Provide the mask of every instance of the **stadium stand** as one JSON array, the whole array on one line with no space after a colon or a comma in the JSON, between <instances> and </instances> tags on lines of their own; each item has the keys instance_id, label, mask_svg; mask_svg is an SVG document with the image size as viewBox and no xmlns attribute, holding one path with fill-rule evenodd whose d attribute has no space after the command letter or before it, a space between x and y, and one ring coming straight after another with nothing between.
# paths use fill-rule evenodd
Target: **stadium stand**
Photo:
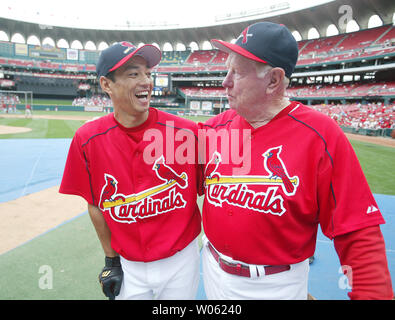
<instances>
[{"instance_id":1,"label":"stadium stand","mask_svg":"<svg viewBox=\"0 0 395 320\"><path fill-rule=\"evenodd\" d=\"M74 99L73 106L96 106L111 107L111 101L100 92L95 73L95 64L99 56L99 51L79 50L78 58L68 60L67 49L55 49L56 58L33 56L27 54L32 50L39 54L47 49L26 44L26 55L20 54L13 43L0 40L0 71L9 76L3 85L14 85L12 89L33 91L36 97L66 97ZM303 77L303 81L292 81L287 93L291 99L299 100L330 116L342 125L355 128L374 129L394 128L395 100L395 82L393 76L383 80L374 76L363 77L370 72L362 71L357 74L351 74L352 80L345 81L342 75L338 75L338 79L325 80L316 75ZM169 74L171 79L168 88L157 88L152 100L153 105L161 107L178 109L187 108L191 101L211 101L214 106L211 112L218 113L218 103L226 106L226 91L220 84L226 72L225 62L228 54L214 49L210 50L163 51L161 63L153 70L154 74ZM297 42L300 53L296 73L302 73L311 70L320 71L342 69L346 64L349 68L362 67L366 61L371 61L370 65L384 65L395 61L395 25L384 25L376 28ZM81 86L81 81L87 86Z\"/></svg>"},{"instance_id":2,"label":"stadium stand","mask_svg":"<svg viewBox=\"0 0 395 320\"><path fill-rule=\"evenodd\" d=\"M215 55L217 53L213 50L199 50L191 53L186 61L186 64L209 64Z\"/></svg>"},{"instance_id":3,"label":"stadium stand","mask_svg":"<svg viewBox=\"0 0 395 320\"><path fill-rule=\"evenodd\" d=\"M321 85L299 86L288 88L287 92L289 97L342 97L346 98L351 97L382 96L395 96L395 80L390 82L384 82L361 84L345 84L341 83L329 85Z\"/></svg>"},{"instance_id":4,"label":"stadium stand","mask_svg":"<svg viewBox=\"0 0 395 320\"><path fill-rule=\"evenodd\" d=\"M345 61L357 57L361 57L376 56L387 53L394 53L395 41L395 26L391 25L384 26L335 36L309 40L304 40L299 42L299 46L300 52L298 66L304 65L315 64L322 62L332 62ZM163 58L157 70L165 72L181 72L214 71L211 67L224 64L228 54L215 50L198 50L193 52L189 51L180 52L174 51L167 51L163 52ZM37 59L18 59L14 53L14 44L0 41L0 65L17 66L53 70L59 70L79 72L95 72L95 63L98 58L98 52L91 52L84 50L84 63L80 61L72 63L68 61L55 62L50 60L44 61ZM222 67L217 70L223 70Z\"/></svg>"},{"instance_id":5,"label":"stadium stand","mask_svg":"<svg viewBox=\"0 0 395 320\"><path fill-rule=\"evenodd\" d=\"M224 52L220 51L216 51L216 53L212 61L211 60L211 64L225 64L228 54Z\"/></svg>"},{"instance_id":6,"label":"stadium stand","mask_svg":"<svg viewBox=\"0 0 395 320\"><path fill-rule=\"evenodd\" d=\"M384 26L366 30L362 32L353 32L345 35L343 39L334 47L340 51L357 51L363 48L370 46L384 34L390 29L394 27L391 26Z\"/></svg>"},{"instance_id":7,"label":"stadium stand","mask_svg":"<svg viewBox=\"0 0 395 320\"><path fill-rule=\"evenodd\" d=\"M395 104L386 106L381 103L371 103L365 104L356 103L352 104L344 104L322 105L316 105L311 107L329 116L333 119L337 121L340 126L350 127L356 129L370 129L372 130L393 128L393 126L395 119Z\"/></svg>"},{"instance_id":8,"label":"stadium stand","mask_svg":"<svg viewBox=\"0 0 395 320\"><path fill-rule=\"evenodd\" d=\"M89 97L77 97L73 100L72 105L75 106L97 106L110 107L112 104L111 99L104 95L94 95L94 96L87 98Z\"/></svg>"},{"instance_id":9,"label":"stadium stand","mask_svg":"<svg viewBox=\"0 0 395 320\"><path fill-rule=\"evenodd\" d=\"M189 51L163 51L162 56L161 65L179 65L184 63L188 58L191 53L191 51L187 50Z\"/></svg>"},{"instance_id":10,"label":"stadium stand","mask_svg":"<svg viewBox=\"0 0 395 320\"><path fill-rule=\"evenodd\" d=\"M316 63L328 63L372 56L377 56L393 52L395 44L395 28L392 24L380 27L329 37L299 42L299 58L298 65L310 65Z\"/></svg>"}]
</instances>

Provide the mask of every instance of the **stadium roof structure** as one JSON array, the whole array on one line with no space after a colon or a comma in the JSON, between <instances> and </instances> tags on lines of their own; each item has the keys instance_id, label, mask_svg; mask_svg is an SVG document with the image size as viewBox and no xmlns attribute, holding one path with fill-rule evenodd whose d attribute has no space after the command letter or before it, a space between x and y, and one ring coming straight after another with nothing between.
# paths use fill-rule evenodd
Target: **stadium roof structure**
<instances>
[{"instance_id":1,"label":"stadium roof structure","mask_svg":"<svg viewBox=\"0 0 395 320\"><path fill-rule=\"evenodd\" d=\"M104 42L108 44L118 41L126 40L135 44L144 43L157 43L162 50L165 43L171 43L174 49L179 42L187 46L192 42L196 42L201 50L203 42L214 38L229 41L239 36L240 32L250 24L260 21L268 21L285 24L290 30L299 32L303 40L307 39L309 29L315 26L321 37L325 37L328 25L334 24L342 34L346 31L346 22L351 19L355 20L361 29L367 29L369 18L375 14L379 16L384 24L393 24L395 8L395 0L357 0L339 1L338 0L294 12L282 14L280 9L274 16L254 20L254 16L241 22L233 22L230 18L222 24L196 28L161 29L143 30L111 30L83 29L52 26L0 18L0 29L6 32L9 38L16 33L20 33L26 39L33 34L41 41L48 36L56 42L61 39L65 39L69 44L78 39L84 45L90 40L98 47L99 43Z\"/></svg>"}]
</instances>

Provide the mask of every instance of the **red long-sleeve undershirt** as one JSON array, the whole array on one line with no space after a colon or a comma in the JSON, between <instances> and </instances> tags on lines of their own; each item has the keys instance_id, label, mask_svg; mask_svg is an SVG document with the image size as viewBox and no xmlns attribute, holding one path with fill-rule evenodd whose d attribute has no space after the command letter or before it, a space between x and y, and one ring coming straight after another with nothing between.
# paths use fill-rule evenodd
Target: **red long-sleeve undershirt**
<instances>
[{"instance_id":1,"label":"red long-sleeve undershirt","mask_svg":"<svg viewBox=\"0 0 395 320\"><path fill-rule=\"evenodd\" d=\"M378 300L393 299L394 295L385 251L385 243L379 226L372 226L343 235L334 238L334 244L342 266L350 266L345 270L352 270L346 274L349 278L349 283L352 284L352 291L348 294L351 300Z\"/></svg>"}]
</instances>

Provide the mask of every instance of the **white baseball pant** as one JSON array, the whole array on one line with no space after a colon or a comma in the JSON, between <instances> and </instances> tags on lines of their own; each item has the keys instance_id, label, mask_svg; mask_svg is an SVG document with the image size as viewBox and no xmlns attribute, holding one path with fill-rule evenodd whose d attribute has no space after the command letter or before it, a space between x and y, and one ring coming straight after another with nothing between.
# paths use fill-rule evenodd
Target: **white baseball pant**
<instances>
[{"instance_id":1,"label":"white baseball pant","mask_svg":"<svg viewBox=\"0 0 395 320\"><path fill-rule=\"evenodd\" d=\"M306 300L308 295L308 280L309 266L308 259L299 263L291 264L290 270L270 275L265 275L262 271L257 274L256 270L262 270L263 266L249 265L251 274L250 278L227 273L220 268L218 263L214 258L208 247L208 240L204 235L203 240L202 264L203 268L203 279L206 296L210 300L221 300L225 299L234 300L241 300L245 299L252 300ZM232 263L240 263L239 261L235 261L230 258L219 253L222 258Z\"/></svg>"},{"instance_id":2,"label":"white baseball pant","mask_svg":"<svg viewBox=\"0 0 395 320\"><path fill-rule=\"evenodd\" d=\"M121 263L124 275L120 293L115 299L120 300L181 300L185 299L190 300L196 298L199 280L199 248L197 239L194 239L187 247L168 258L150 262L136 262L127 260L121 257Z\"/></svg>"}]
</instances>

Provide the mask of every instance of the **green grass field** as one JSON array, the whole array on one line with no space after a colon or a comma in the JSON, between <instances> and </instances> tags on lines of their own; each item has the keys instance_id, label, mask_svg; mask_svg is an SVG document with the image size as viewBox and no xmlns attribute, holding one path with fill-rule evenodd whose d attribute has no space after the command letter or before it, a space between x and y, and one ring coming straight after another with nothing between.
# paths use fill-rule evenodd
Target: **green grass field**
<instances>
[{"instance_id":1,"label":"green grass field","mask_svg":"<svg viewBox=\"0 0 395 320\"><path fill-rule=\"evenodd\" d=\"M73 101L72 99L47 99L33 98L33 105L38 105L61 106L71 106ZM22 98L20 103L24 103L26 99Z\"/></svg>"},{"instance_id":2,"label":"green grass field","mask_svg":"<svg viewBox=\"0 0 395 320\"><path fill-rule=\"evenodd\" d=\"M387 147L369 143L353 140L352 139L351 143L356 153L371 189L373 193L395 195L395 148Z\"/></svg>"},{"instance_id":3,"label":"green grass field","mask_svg":"<svg viewBox=\"0 0 395 320\"><path fill-rule=\"evenodd\" d=\"M0 135L0 139L21 139L44 138L72 138L75 132L85 121L79 120L64 120L42 119L9 118L5 119L0 119L0 125L3 125L19 127L24 127L32 129L32 131L24 133L12 134L4 134Z\"/></svg>"},{"instance_id":4,"label":"green grass field","mask_svg":"<svg viewBox=\"0 0 395 320\"><path fill-rule=\"evenodd\" d=\"M39 300L78 299L105 299L101 292L97 277L104 263L104 256L98 239L88 214L85 214L62 225L52 231L44 234L15 249L0 255L0 269L4 273L0 280L0 300L29 299Z\"/></svg>"}]
</instances>

